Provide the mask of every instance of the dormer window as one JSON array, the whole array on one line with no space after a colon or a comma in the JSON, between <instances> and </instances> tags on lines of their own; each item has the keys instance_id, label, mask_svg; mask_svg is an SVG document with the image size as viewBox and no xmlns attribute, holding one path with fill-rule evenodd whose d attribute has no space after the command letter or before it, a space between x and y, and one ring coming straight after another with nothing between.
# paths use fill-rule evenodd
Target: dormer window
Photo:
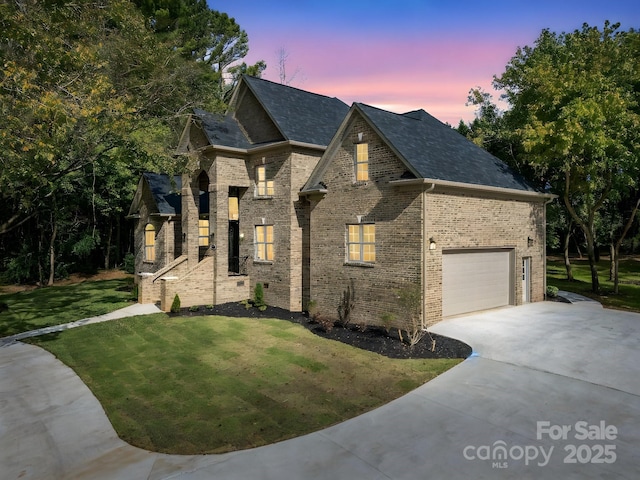
<instances>
[{"instance_id":1,"label":"dormer window","mask_svg":"<svg viewBox=\"0 0 640 480\"><path fill-rule=\"evenodd\" d=\"M355 178L357 182L362 181L369 181L369 172L368 165L369 161L368 148L368 143L356 143L355 158Z\"/></svg>"},{"instance_id":2,"label":"dormer window","mask_svg":"<svg viewBox=\"0 0 640 480\"><path fill-rule=\"evenodd\" d=\"M256 168L256 196L261 197L270 197L274 195L274 180L267 180L266 175L266 166L262 165L257 167Z\"/></svg>"}]
</instances>

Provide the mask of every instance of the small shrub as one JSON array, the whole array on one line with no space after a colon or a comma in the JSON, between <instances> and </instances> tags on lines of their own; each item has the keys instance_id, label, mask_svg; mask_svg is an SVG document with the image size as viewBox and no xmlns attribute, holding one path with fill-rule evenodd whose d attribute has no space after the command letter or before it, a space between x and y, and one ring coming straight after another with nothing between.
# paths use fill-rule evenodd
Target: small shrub
<instances>
[{"instance_id":1,"label":"small shrub","mask_svg":"<svg viewBox=\"0 0 640 480\"><path fill-rule=\"evenodd\" d=\"M311 299L308 303L307 308L307 312L309 316L312 320L315 320L318 315L318 306L316 301L312 300Z\"/></svg>"},{"instance_id":2,"label":"small shrub","mask_svg":"<svg viewBox=\"0 0 640 480\"><path fill-rule=\"evenodd\" d=\"M347 286L346 290L342 294L340 303L338 307L338 313L340 324L346 327L350 322L350 316L355 304L355 289L353 279L351 285Z\"/></svg>"},{"instance_id":3,"label":"small shrub","mask_svg":"<svg viewBox=\"0 0 640 480\"><path fill-rule=\"evenodd\" d=\"M123 269L126 273L130 274L134 274L135 272L135 256L130 252L126 254L124 258Z\"/></svg>"},{"instance_id":4,"label":"small shrub","mask_svg":"<svg viewBox=\"0 0 640 480\"><path fill-rule=\"evenodd\" d=\"M425 334L425 330L423 330L421 321L422 301L422 292L419 284L410 284L397 291L399 302L408 318L404 321L404 330L406 334L408 343L412 347L420 341ZM402 340L402 336L399 329L400 339Z\"/></svg>"},{"instance_id":5,"label":"small shrub","mask_svg":"<svg viewBox=\"0 0 640 480\"><path fill-rule=\"evenodd\" d=\"M396 317L394 314L390 313L386 312L388 313L384 313L381 317L382 325L385 329L387 333L389 333L393 324L394 324Z\"/></svg>"},{"instance_id":6,"label":"small shrub","mask_svg":"<svg viewBox=\"0 0 640 480\"><path fill-rule=\"evenodd\" d=\"M548 285L546 289L546 294L548 298L557 298L559 290L558 287L552 286L553 285Z\"/></svg>"},{"instance_id":7,"label":"small shrub","mask_svg":"<svg viewBox=\"0 0 640 480\"><path fill-rule=\"evenodd\" d=\"M206 305L206 307L205 308L209 310L213 310L214 309L214 305L210 304L211 305Z\"/></svg>"},{"instance_id":8,"label":"small shrub","mask_svg":"<svg viewBox=\"0 0 640 480\"><path fill-rule=\"evenodd\" d=\"M190 313L191 312L195 312L199 311L199 306L195 305L191 306L189 308Z\"/></svg>"},{"instance_id":9,"label":"small shrub","mask_svg":"<svg viewBox=\"0 0 640 480\"><path fill-rule=\"evenodd\" d=\"M368 326L368 323L365 321L360 322L356 323L356 329L361 332L363 333L367 330Z\"/></svg>"},{"instance_id":10,"label":"small shrub","mask_svg":"<svg viewBox=\"0 0 640 480\"><path fill-rule=\"evenodd\" d=\"M320 315L317 315L315 319L325 331L326 333L331 332L335 325L335 320L331 318Z\"/></svg>"},{"instance_id":11,"label":"small shrub","mask_svg":"<svg viewBox=\"0 0 640 480\"><path fill-rule=\"evenodd\" d=\"M176 294L173 300L170 310L173 313L177 313L180 311L180 307L181 305L179 296Z\"/></svg>"},{"instance_id":12,"label":"small shrub","mask_svg":"<svg viewBox=\"0 0 640 480\"><path fill-rule=\"evenodd\" d=\"M264 291L262 283L256 283L254 290L254 300L253 304L261 311L265 311L267 306L264 300Z\"/></svg>"}]
</instances>

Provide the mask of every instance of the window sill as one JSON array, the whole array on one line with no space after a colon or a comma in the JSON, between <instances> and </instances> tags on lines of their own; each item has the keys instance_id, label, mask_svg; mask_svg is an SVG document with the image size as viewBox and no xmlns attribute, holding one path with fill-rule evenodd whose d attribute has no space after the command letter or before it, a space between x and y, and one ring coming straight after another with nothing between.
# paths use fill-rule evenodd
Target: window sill
<instances>
[{"instance_id":1,"label":"window sill","mask_svg":"<svg viewBox=\"0 0 640 480\"><path fill-rule=\"evenodd\" d=\"M345 261L344 266L358 267L369 268L374 268L375 264L373 263L357 262L349 261L351 262L346 262Z\"/></svg>"},{"instance_id":2,"label":"window sill","mask_svg":"<svg viewBox=\"0 0 640 480\"><path fill-rule=\"evenodd\" d=\"M272 200L274 197L274 195L255 195L254 198L256 200Z\"/></svg>"},{"instance_id":3,"label":"window sill","mask_svg":"<svg viewBox=\"0 0 640 480\"><path fill-rule=\"evenodd\" d=\"M274 261L266 260L254 260L253 263L259 265L273 265Z\"/></svg>"}]
</instances>

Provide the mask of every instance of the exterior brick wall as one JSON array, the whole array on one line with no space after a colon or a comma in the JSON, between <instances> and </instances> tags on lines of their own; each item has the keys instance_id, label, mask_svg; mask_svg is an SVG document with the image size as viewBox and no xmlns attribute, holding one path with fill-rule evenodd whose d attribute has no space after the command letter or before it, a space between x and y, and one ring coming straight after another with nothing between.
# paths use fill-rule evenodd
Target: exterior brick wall
<instances>
[{"instance_id":1,"label":"exterior brick wall","mask_svg":"<svg viewBox=\"0 0 640 480\"><path fill-rule=\"evenodd\" d=\"M514 304L518 305L522 303L522 287L520 279L523 257L531 257L531 301L540 301L544 299L544 261L545 250L544 229L544 203L494 198L443 191L441 187L436 187L434 192L426 194L427 228L427 238L435 238L437 249L428 251L426 266L426 282L427 326L442 319L442 250L464 248L469 249L499 247L512 248L514 252L513 273L515 284Z\"/></svg>"},{"instance_id":2,"label":"exterior brick wall","mask_svg":"<svg viewBox=\"0 0 640 480\"><path fill-rule=\"evenodd\" d=\"M364 121L358 119L351 127L323 177L329 193L320 201L312 200L310 206L310 298L317 303L319 314L336 320L343 293L350 288L355 295L355 301L350 320L355 323L380 324L384 313L394 313L402 321L397 303L397 290L412 284L421 285L421 222L422 200L420 191L400 191L387 182L400 178L406 168L386 145ZM346 252L346 238L347 224L358 224L358 215L363 222L375 222L376 244L376 262L372 265L348 264ZM359 133L363 133L363 141L369 143L369 182L355 182L353 154Z\"/></svg>"},{"instance_id":3,"label":"exterior brick wall","mask_svg":"<svg viewBox=\"0 0 640 480\"><path fill-rule=\"evenodd\" d=\"M251 286L252 292L257 282L264 285L265 303L292 311L302 311L303 267L302 230L306 219L303 206L298 197L298 193L315 167L321 155L321 151L297 148L286 147L270 152L266 155L255 155L246 163L252 186L246 195L247 199L241 203L241 231L244 235L244 240L241 245L241 256L248 258L247 270L252 280ZM274 260L270 262L256 261L255 256L255 226L262 225L274 225ZM270 197L259 197L254 194L256 166L266 166L266 178L274 181L274 195Z\"/></svg>"},{"instance_id":4,"label":"exterior brick wall","mask_svg":"<svg viewBox=\"0 0 640 480\"><path fill-rule=\"evenodd\" d=\"M392 314L396 319L396 327L406 320L406 305L401 305L398 294L400 290L414 287L424 291L424 325L428 326L442 319L442 253L448 249L509 247L514 251L513 278L520 278L523 257L531 257L531 302L544 299L544 203L523 201L494 194L479 194L437 186L434 191L425 194L428 185L399 186L388 183L392 180L399 180L406 170L405 166L365 122L356 118L323 175L322 181L327 185L328 192L323 200L310 200L310 299L316 301L320 315L336 319L343 293L349 288L356 294L351 321L356 323L381 324L383 315ZM357 215L363 221L376 223L376 260L373 265L353 266L346 261L346 225L358 223ZM354 151L359 132L363 134L363 141L369 144L369 182L355 182ZM515 281L514 304L520 304L522 300L521 282ZM437 249L428 251L428 238L435 238Z\"/></svg>"},{"instance_id":5,"label":"exterior brick wall","mask_svg":"<svg viewBox=\"0 0 640 480\"><path fill-rule=\"evenodd\" d=\"M240 101L236 106L234 115L241 127L253 143L261 143L283 139L281 134L257 100L253 94L245 85L238 96Z\"/></svg>"}]
</instances>

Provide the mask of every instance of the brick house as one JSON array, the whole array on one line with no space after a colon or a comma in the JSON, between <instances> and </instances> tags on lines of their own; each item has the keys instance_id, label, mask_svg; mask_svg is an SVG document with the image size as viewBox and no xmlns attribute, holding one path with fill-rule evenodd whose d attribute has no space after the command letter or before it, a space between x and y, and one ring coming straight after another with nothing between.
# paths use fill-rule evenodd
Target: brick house
<instances>
[{"instance_id":1,"label":"brick house","mask_svg":"<svg viewBox=\"0 0 640 480\"><path fill-rule=\"evenodd\" d=\"M380 324L384 316L404 319L407 305L399 301L399 291L413 289L417 291L422 326L428 326L448 316L545 299L545 203L554 196L538 192L500 161L421 109L401 115L356 103L351 108L301 193L310 203L310 297L316 302L320 313L335 316L347 291L352 301L350 320L357 323Z\"/></svg>"},{"instance_id":2,"label":"brick house","mask_svg":"<svg viewBox=\"0 0 640 480\"><path fill-rule=\"evenodd\" d=\"M183 306L218 304L250 298L253 286L258 282L264 284L266 301L271 305L294 311L303 310L303 271L309 260L303 260L303 231L308 221L305 200L297 197L350 107L339 100L251 77L244 76L236 88L227 115L215 115L196 109L185 127L177 152L187 166L179 179L157 174L145 174L141 179L128 216L136 220L135 235L136 270L139 284L139 301L143 303L159 302L166 311L177 293ZM176 203L174 193L181 200Z\"/></svg>"},{"instance_id":3,"label":"brick house","mask_svg":"<svg viewBox=\"0 0 640 480\"><path fill-rule=\"evenodd\" d=\"M347 293L351 295L351 321L378 325L385 318L402 318L404 306L398 301L398 291L417 290L422 326L428 326L449 315L544 299L545 286L545 202L553 196L537 192L503 163L422 110L399 115L357 103L350 108L339 100L252 77L243 77L234 93L228 113L222 117L197 110L186 125L178 150L187 165L181 178L149 173L142 177L129 214L137 220L135 239L140 302L160 302L165 311L176 293L183 306L217 304L249 298L257 281L264 285L267 304L299 312L313 299L321 315L337 318Z\"/></svg>"}]
</instances>

